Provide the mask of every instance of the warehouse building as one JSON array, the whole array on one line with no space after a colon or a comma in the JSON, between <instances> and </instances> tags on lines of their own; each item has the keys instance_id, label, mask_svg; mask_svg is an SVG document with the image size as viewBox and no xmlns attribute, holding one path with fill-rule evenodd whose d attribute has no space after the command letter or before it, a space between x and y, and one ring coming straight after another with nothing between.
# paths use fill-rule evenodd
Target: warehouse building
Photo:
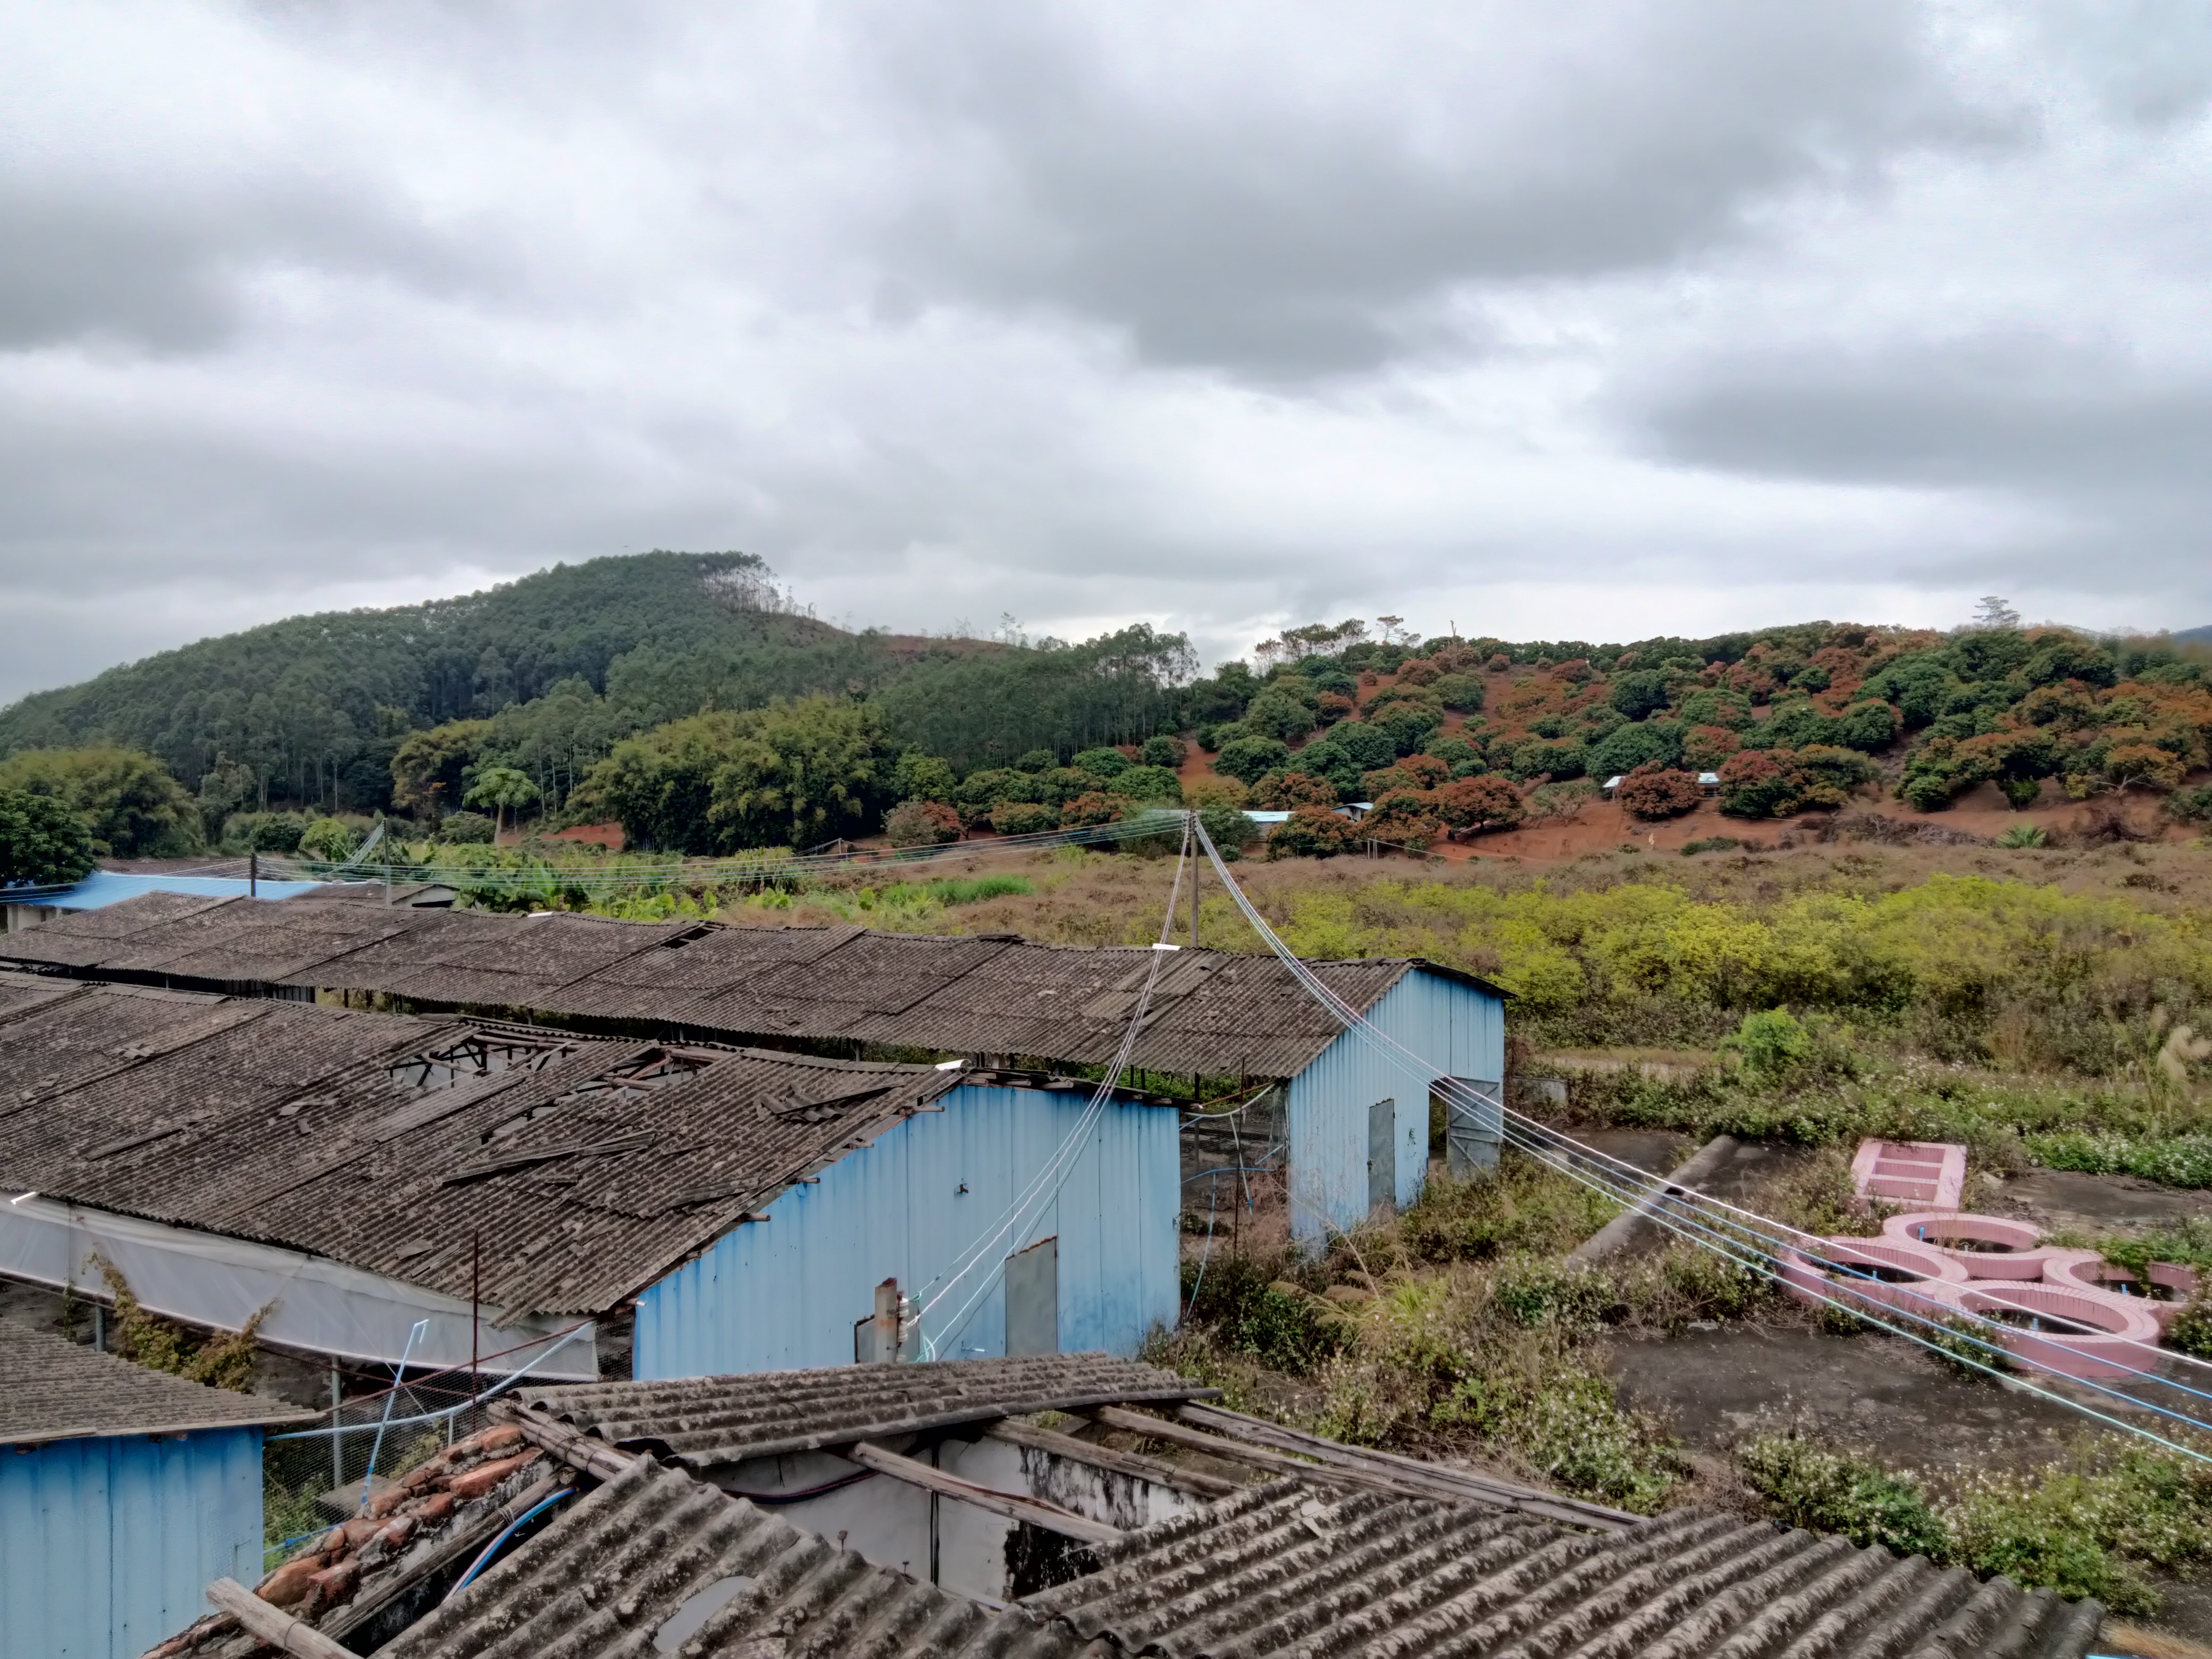
<instances>
[{"instance_id":1,"label":"warehouse building","mask_svg":"<svg viewBox=\"0 0 2212 1659\"><path fill-rule=\"evenodd\" d=\"M878 1286L895 1280L913 1304L892 1318L890 1344L951 1356L1097 1348L1129 1354L1178 1314L1176 1110L1163 1098L1012 1070L843 1060L781 1051L603 1038L454 1019L437 1021L292 1003L0 975L0 1073L25 1084L0 1115L0 1273L99 1296L112 1269L150 1310L200 1326L237 1329L258 1314L263 1340L306 1355L591 1379L602 1371L659 1376L850 1363L872 1343ZM617 1334L635 1310L635 1356L624 1359Z\"/></svg>"},{"instance_id":2,"label":"warehouse building","mask_svg":"<svg viewBox=\"0 0 2212 1659\"><path fill-rule=\"evenodd\" d=\"M154 894L0 941L0 957L50 974L355 1006L460 1012L599 1034L743 1044L888 1059L963 1056L978 1064L1056 1072L1109 1061L1121 1044L1152 959L1146 949L1060 947L1002 935L949 937L882 933L854 927L743 929L702 922L631 923L555 912L526 916L385 907L368 896L304 896L278 905ZM1480 977L1414 958L1315 963L1327 985L1415 1058L1411 1061L1341 1024L1274 958L1192 948L1175 952L1160 972L1130 1063L1144 1071L1202 1080L1208 1092L1242 1098L1254 1082L1281 1085L1262 1110L1279 1126L1293 1235L1310 1243L1358 1224L1378 1204L1407 1205L1418 1194L1430 1159L1430 1079L1447 1075L1472 1085L1449 1138L1453 1164L1466 1168L1495 1160L1504 1079L1504 993Z\"/></svg>"}]
</instances>

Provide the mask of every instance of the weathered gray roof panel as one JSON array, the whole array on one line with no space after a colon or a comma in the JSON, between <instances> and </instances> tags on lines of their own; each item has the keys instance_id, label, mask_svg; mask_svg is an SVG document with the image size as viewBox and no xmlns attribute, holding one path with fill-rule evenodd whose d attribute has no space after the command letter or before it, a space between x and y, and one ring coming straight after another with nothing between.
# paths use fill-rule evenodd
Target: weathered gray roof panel
<instances>
[{"instance_id":1,"label":"weathered gray roof panel","mask_svg":"<svg viewBox=\"0 0 2212 1659\"><path fill-rule=\"evenodd\" d=\"M1818 1655L1823 1659L1960 1659L1998 1651L2023 1659L2081 1659L2097 1633L2102 1608L1907 1559L1842 1540L1698 1510L1682 1510L1613 1535L1588 1535L1489 1510L1280 1483L1222 1499L1200 1511L1098 1548L1102 1571L1027 1598L1023 1607L1066 1622L1076 1634L1175 1659L1210 1656L1558 1655L1611 1659L1711 1655L1747 1659Z\"/></svg>"},{"instance_id":2,"label":"weathered gray roof panel","mask_svg":"<svg viewBox=\"0 0 2212 1659\"><path fill-rule=\"evenodd\" d=\"M462 912L379 908L354 899L310 896L273 905L240 899L183 910L150 896L0 941L0 957L90 975L172 978L228 989L250 985L380 993L433 1007L523 1012L582 1023L639 1022L662 1035L743 1042L848 1040L902 1048L1097 1064L1116 1051L1153 953L1140 947L1065 948L1002 937L881 933L852 927L747 929L696 923L627 923L560 914L526 918ZM1304 1069L1339 1033L1341 1026L1272 957L1189 949L1165 959L1133 1063L1151 1070L1286 1077ZM1406 958L1318 964L1322 977L1355 1006L1366 1009L1415 966L1495 991L1475 976Z\"/></svg>"},{"instance_id":3,"label":"weathered gray roof panel","mask_svg":"<svg viewBox=\"0 0 2212 1659\"><path fill-rule=\"evenodd\" d=\"M987 1654L1022 1659L1157 1655L1170 1659L1388 1659L1413 1655L1595 1659L1960 1659L1999 1652L2017 1659L2083 1659L2102 1610L1844 1542L1694 1510L1666 1516L1623 1534L1594 1538L1481 1510L1279 1485L1232 1498L1097 1550L1103 1569L997 1611L866 1561L682 1472L641 1457L470 1587L380 1650L390 1659L593 1656L658 1650L705 1656L895 1659ZM719 1584L735 1593L694 1627L678 1619L686 1605ZM674 1620L684 1644L659 1635Z\"/></svg>"},{"instance_id":4,"label":"weathered gray roof panel","mask_svg":"<svg viewBox=\"0 0 2212 1659\"><path fill-rule=\"evenodd\" d=\"M485 1572L478 1580L380 1650L380 1659L562 1659L662 1652L753 1659L991 1656L995 1659L1121 1659L1109 1645L1083 1642L1066 1626L1012 1608L998 1612L847 1552L686 1474L641 1457ZM721 1602L695 1626L685 1617L675 1629L691 1632L681 1642L660 1635L699 1596L698 1610Z\"/></svg>"},{"instance_id":5,"label":"weathered gray roof panel","mask_svg":"<svg viewBox=\"0 0 2212 1659\"><path fill-rule=\"evenodd\" d=\"M1182 1401L1210 1395L1214 1390L1171 1372L1099 1352L996 1359L828 1368L672 1381L537 1387L517 1395L523 1402L616 1444L644 1447L693 1468L706 1469L754 1458L1040 1412L1127 1401Z\"/></svg>"},{"instance_id":6,"label":"weathered gray roof panel","mask_svg":"<svg viewBox=\"0 0 2212 1659\"><path fill-rule=\"evenodd\" d=\"M471 1293L471 1241L482 1231L484 1300L514 1312L597 1314L668 1269L789 1185L970 1080L959 1071L835 1060L781 1052L591 1039L459 1020L429 1021L267 1000L240 1000L104 986L0 1019L0 1073L18 1085L0 1100L0 1182L95 1207L306 1249L458 1297ZM483 1032L538 1060L426 1093L409 1085L419 1057Z\"/></svg>"},{"instance_id":7,"label":"weathered gray roof panel","mask_svg":"<svg viewBox=\"0 0 2212 1659\"><path fill-rule=\"evenodd\" d=\"M61 1439L175 1433L187 1431L302 1422L316 1417L285 1402L210 1387L157 1371L48 1334L19 1320L0 1317L0 1446Z\"/></svg>"}]
</instances>

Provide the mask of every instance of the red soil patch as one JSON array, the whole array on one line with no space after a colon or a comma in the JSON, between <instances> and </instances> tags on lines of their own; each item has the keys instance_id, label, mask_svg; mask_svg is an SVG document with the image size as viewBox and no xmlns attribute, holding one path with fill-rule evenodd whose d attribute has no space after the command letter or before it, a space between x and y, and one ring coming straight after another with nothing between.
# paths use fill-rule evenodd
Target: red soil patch
<instances>
[{"instance_id":1,"label":"red soil patch","mask_svg":"<svg viewBox=\"0 0 2212 1659\"><path fill-rule=\"evenodd\" d=\"M618 821L597 824L579 826L543 836L540 839L598 845L614 852L623 851L626 843L624 833Z\"/></svg>"}]
</instances>

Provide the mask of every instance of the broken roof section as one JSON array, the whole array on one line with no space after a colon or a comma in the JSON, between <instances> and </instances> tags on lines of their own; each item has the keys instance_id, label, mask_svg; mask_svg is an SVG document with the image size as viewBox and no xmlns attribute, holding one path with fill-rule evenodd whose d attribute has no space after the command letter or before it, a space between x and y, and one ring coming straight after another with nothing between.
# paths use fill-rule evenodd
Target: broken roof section
<instances>
[{"instance_id":1,"label":"broken roof section","mask_svg":"<svg viewBox=\"0 0 2212 1659\"><path fill-rule=\"evenodd\" d=\"M157 1371L38 1329L21 1321L0 1316L0 1446L21 1447L65 1439L153 1435L306 1422L318 1417L280 1401L222 1389Z\"/></svg>"},{"instance_id":2,"label":"broken roof section","mask_svg":"<svg viewBox=\"0 0 2212 1659\"><path fill-rule=\"evenodd\" d=\"M942 936L877 933L854 927L751 930L702 923L629 923L558 913L526 917L384 908L352 897L305 896L277 906L155 896L67 919L0 941L0 957L30 965L92 976L217 990L363 993L404 999L421 1008L534 1014L592 1029L647 1029L665 1036L771 1043L845 1040L893 1047L1097 1064L1115 1053L1152 954L1143 948L1053 946L1006 935ZM1273 957L1188 949L1164 965L1132 1063L1150 1070L1280 1078L1296 1075L1343 1029ZM1503 995L1480 978L1414 958L1316 963L1330 987L1364 1012L1411 971L1429 971Z\"/></svg>"},{"instance_id":3,"label":"broken roof section","mask_svg":"<svg viewBox=\"0 0 2212 1659\"><path fill-rule=\"evenodd\" d=\"M702 1471L761 1457L853 1443L862 1439L941 1430L1049 1410L1067 1412L1108 1403L1188 1401L1213 1395L1216 1389L1161 1369L1097 1352L951 1362L841 1367L668 1381L528 1388L516 1396L549 1419L570 1425L615 1446L648 1449L665 1460Z\"/></svg>"},{"instance_id":4,"label":"broken roof section","mask_svg":"<svg viewBox=\"0 0 2212 1659\"><path fill-rule=\"evenodd\" d=\"M0 1015L0 1073L21 1085L0 1102L0 1180L11 1192L313 1253L455 1298L472 1296L473 1243L482 1236L481 1298L507 1317L603 1313L810 1176L964 1085L1042 1083L1027 1074L835 1060L779 1051L604 1039L463 1020L429 1021L267 1000L233 1000L132 987L83 986Z\"/></svg>"}]
</instances>

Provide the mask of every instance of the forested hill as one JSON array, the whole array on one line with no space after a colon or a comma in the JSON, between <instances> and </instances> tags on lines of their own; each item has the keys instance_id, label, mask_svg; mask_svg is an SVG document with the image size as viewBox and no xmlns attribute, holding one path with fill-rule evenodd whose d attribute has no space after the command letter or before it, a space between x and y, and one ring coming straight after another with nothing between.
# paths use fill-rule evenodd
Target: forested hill
<instances>
[{"instance_id":1,"label":"forested hill","mask_svg":"<svg viewBox=\"0 0 2212 1659\"><path fill-rule=\"evenodd\" d=\"M196 643L113 669L79 685L33 695L0 713L0 754L27 745L59 746L101 738L153 751L191 785L220 753L250 764L280 763L280 756L343 756L395 723L403 729L495 713L574 678L603 692L611 665L641 647L678 655L706 650L766 654L782 673L813 679L871 672L879 653L873 641L852 636L807 617L787 614L758 560L743 554L655 553L563 566L477 593L412 605L300 617Z\"/></svg>"},{"instance_id":2,"label":"forested hill","mask_svg":"<svg viewBox=\"0 0 2212 1659\"><path fill-rule=\"evenodd\" d=\"M884 707L898 729L937 752L957 756L1146 735L1166 710L1161 696L1192 667L1183 640L1139 627L1085 646L1012 649L993 642L847 632L798 611L753 555L654 552L561 566L479 593L415 605L300 617L197 643L111 670L80 685L34 694L0 712L0 755L106 741L153 753L191 790L252 802L374 811L391 804L393 756L410 733L488 720L500 756L544 779L554 797L625 737L708 708L747 708L819 691L870 697L898 689Z\"/></svg>"}]
</instances>

